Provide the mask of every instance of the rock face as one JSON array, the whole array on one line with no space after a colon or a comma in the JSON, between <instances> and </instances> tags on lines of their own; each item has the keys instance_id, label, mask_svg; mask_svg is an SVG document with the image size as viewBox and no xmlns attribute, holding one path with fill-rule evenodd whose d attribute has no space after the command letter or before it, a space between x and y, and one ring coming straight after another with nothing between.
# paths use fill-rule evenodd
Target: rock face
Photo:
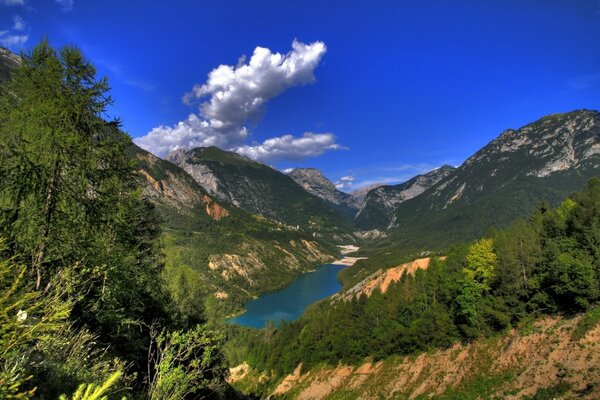
<instances>
[{"instance_id":1,"label":"rock face","mask_svg":"<svg viewBox=\"0 0 600 400\"><path fill-rule=\"evenodd\" d=\"M222 202L232 204L246 211L279 221L286 224L317 232L328 230L343 232L350 232L349 225L335 208L318 197L306 191L290 177L264 164L256 162L236 153L224 151L215 147L206 147L186 151L178 150L168 155L167 159L185 170L209 195Z\"/></svg>"},{"instance_id":2,"label":"rock face","mask_svg":"<svg viewBox=\"0 0 600 400\"><path fill-rule=\"evenodd\" d=\"M349 301L354 298L358 298L363 295L370 296L377 289L384 293L386 292L391 283L396 282L405 274L414 275L418 269L427 269L430 262L430 257L424 257L408 262L395 267L381 269L375 272L352 287L344 292L338 293L332 296L332 300L340 300ZM441 261L446 257L440 257Z\"/></svg>"},{"instance_id":3,"label":"rock face","mask_svg":"<svg viewBox=\"0 0 600 400\"><path fill-rule=\"evenodd\" d=\"M419 175L402 184L394 185L383 185L370 190L367 194L363 203L359 211L356 216L356 226L362 229L368 230L375 229L385 229L394 224L394 214L398 206L402 203L419 195L442 180L450 175L455 169L448 164L422 175Z\"/></svg>"},{"instance_id":4,"label":"rock face","mask_svg":"<svg viewBox=\"0 0 600 400\"><path fill-rule=\"evenodd\" d=\"M353 218L358 210L359 204L356 198L350 194L339 191L332 182L325 177L319 170L312 168L296 168L288 174L291 178L308 192L330 203L335 207L339 209L343 214Z\"/></svg>"},{"instance_id":5,"label":"rock face","mask_svg":"<svg viewBox=\"0 0 600 400\"><path fill-rule=\"evenodd\" d=\"M361 207L369 191L376 188L385 185L382 183L375 183L368 185L352 191L350 193L356 200L359 205L359 209Z\"/></svg>"},{"instance_id":6,"label":"rock face","mask_svg":"<svg viewBox=\"0 0 600 400\"><path fill-rule=\"evenodd\" d=\"M555 206L572 192L580 190L591 177L600 175L600 111L578 110L570 113L551 115L516 130L508 129L471 157L452 173L418 196L399 205L394 213L392 227L396 238L407 243L426 238L432 244L444 244L480 237L490 226L503 227L518 217L527 217L542 200Z\"/></svg>"}]
</instances>

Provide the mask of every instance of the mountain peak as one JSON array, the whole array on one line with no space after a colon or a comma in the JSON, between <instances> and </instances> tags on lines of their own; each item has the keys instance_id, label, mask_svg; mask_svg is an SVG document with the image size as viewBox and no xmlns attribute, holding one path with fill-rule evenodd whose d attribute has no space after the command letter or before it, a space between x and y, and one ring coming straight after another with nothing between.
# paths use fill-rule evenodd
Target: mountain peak
<instances>
[{"instance_id":1,"label":"mountain peak","mask_svg":"<svg viewBox=\"0 0 600 400\"><path fill-rule=\"evenodd\" d=\"M310 193L343 209L339 210L347 216L353 216L358 209L358 204L354 197L349 194L339 191L333 183L323 175L321 171L315 168L296 168L288 174L292 179Z\"/></svg>"}]
</instances>

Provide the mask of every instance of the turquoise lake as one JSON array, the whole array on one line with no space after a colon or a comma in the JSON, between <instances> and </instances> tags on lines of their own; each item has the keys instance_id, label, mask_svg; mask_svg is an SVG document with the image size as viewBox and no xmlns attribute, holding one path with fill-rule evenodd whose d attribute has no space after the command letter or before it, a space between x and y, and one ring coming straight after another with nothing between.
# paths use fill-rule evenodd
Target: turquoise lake
<instances>
[{"instance_id":1,"label":"turquoise lake","mask_svg":"<svg viewBox=\"0 0 600 400\"><path fill-rule=\"evenodd\" d=\"M263 328L270 319L278 323L282 320L290 321L298 319L302 314L308 305L327 297L341 290L341 285L337 278L338 272L346 266L326 264L318 267L313 271L300 275L288 286L282 290L264 295L250 301L246 305L246 313L230 320L229 322L250 327Z\"/></svg>"}]
</instances>

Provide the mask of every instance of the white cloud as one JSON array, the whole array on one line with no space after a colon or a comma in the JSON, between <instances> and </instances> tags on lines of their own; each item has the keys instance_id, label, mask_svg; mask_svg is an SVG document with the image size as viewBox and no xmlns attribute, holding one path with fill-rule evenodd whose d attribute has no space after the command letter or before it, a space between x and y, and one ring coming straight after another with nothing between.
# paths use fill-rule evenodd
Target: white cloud
<instances>
[{"instance_id":1,"label":"white cloud","mask_svg":"<svg viewBox=\"0 0 600 400\"><path fill-rule=\"evenodd\" d=\"M26 43L28 39L28 35L22 32L25 28L25 22L20 16L16 15L13 18L13 23L12 27L5 30L0 30L0 46L9 48L14 51L19 49L21 47ZM5 5L9 3L4 2Z\"/></svg>"},{"instance_id":2,"label":"white cloud","mask_svg":"<svg viewBox=\"0 0 600 400\"><path fill-rule=\"evenodd\" d=\"M221 65L210 72L205 83L195 85L192 91L184 95L184 103L191 104L199 101L199 115L191 114L187 119L172 126L158 126L142 137L135 139L137 144L160 157L175 149L214 145L227 150L232 150L261 161L284 158L297 159L319 155L328 150L339 150L341 146L335 143L335 136L329 133L306 133L300 137L289 135L267 139L263 143L251 145L246 144L250 137L249 125L258 122L268 101L292 87L311 83L315 81L314 70L327 50L323 41L305 44L295 40L292 44L292 50L286 54L274 53L267 48L257 47L248 61L243 55L235 66Z\"/></svg>"},{"instance_id":3,"label":"white cloud","mask_svg":"<svg viewBox=\"0 0 600 400\"><path fill-rule=\"evenodd\" d=\"M0 0L0 4L3 5L9 6L18 5L25 5L25 1L23 0Z\"/></svg>"},{"instance_id":4,"label":"white cloud","mask_svg":"<svg viewBox=\"0 0 600 400\"><path fill-rule=\"evenodd\" d=\"M23 18L17 15L16 14L13 18L13 29L16 30L20 31L24 29L25 28L25 24Z\"/></svg>"},{"instance_id":5,"label":"white cloud","mask_svg":"<svg viewBox=\"0 0 600 400\"><path fill-rule=\"evenodd\" d=\"M279 95L290 87L314 82L315 78L313 72L326 50L324 42L315 42L309 45L301 43L295 40L292 44L292 51L284 55L279 53L272 53L269 49L257 46L247 65L243 64L245 58L240 59L237 66L221 65L209 73L207 82L201 85L196 85L191 93L186 94L185 98L188 102L194 99L200 99L210 96L209 100L202 103L200 107L201 113L215 128L226 129L231 126L237 127L258 118L264 106L268 100Z\"/></svg>"},{"instance_id":6,"label":"white cloud","mask_svg":"<svg viewBox=\"0 0 600 400\"><path fill-rule=\"evenodd\" d=\"M242 141L248 137L248 133L245 128L235 131L231 130L226 132L218 133L211 127L209 122L200 118L194 114L190 114L186 120L180 122L174 126L159 126L152 129L147 135L134 139L135 143L141 147L159 156L163 156L174 150L182 148L187 149L198 147L211 146L215 146L228 149L231 142L237 143Z\"/></svg>"},{"instance_id":7,"label":"white cloud","mask_svg":"<svg viewBox=\"0 0 600 400\"><path fill-rule=\"evenodd\" d=\"M355 181L355 177L350 175L349 176L345 176L341 177L338 181L335 182L335 187L339 190L349 190L352 186L353 182Z\"/></svg>"},{"instance_id":8,"label":"white cloud","mask_svg":"<svg viewBox=\"0 0 600 400\"><path fill-rule=\"evenodd\" d=\"M55 0L56 3L60 6L63 11L67 12L72 10L74 5L74 0Z\"/></svg>"},{"instance_id":9,"label":"white cloud","mask_svg":"<svg viewBox=\"0 0 600 400\"><path fill-rule=\"evenodd\" d=\"M282 173L289 174L295 170L295 168L287 168L281 171L284 172Z\"/></svg>"},{"instance_id":10,"label":"white cloud","mask_svg":"<svg viewBox=\"0 0 600 400\"><path fill-rule=\"evenodd\" d=\"M267 139L262 144L241 146L231 149L241 154L259 161L267 161L281 159L288 159L297 160L305 158L318 156L329 150L339 150L345 148L335 142L335 136L330 133L318 133L306 132L300 137L296 137L289 135Z\"/></svg>"},{"instance_id":11,"label":"white cloud","mask_svg":"<svg viewBox=\"0 0 600 400\"><path fill-rule=\"evenodd\" d=\"M18 48L24 45L24 44L28 39L28 35L13 34L6 30L4 31L0 31L0 45L9 48L13 49Z\"/></svg>"}]
</instances>

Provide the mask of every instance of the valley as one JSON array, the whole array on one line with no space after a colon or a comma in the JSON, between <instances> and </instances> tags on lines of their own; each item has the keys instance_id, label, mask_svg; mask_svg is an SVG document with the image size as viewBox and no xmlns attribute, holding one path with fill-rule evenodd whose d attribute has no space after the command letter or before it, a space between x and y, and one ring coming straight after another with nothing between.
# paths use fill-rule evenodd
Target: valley
<instances>
[{"instance_id":1,"label":"valley","mask_svg":"<svg viewBox=\"0 0 600 400\"><path fill-rule=\"evenodd\" d=\"M258 44L250 55L207 54L211 66L204 82L189 84L188 72L201 67L174 53L148 61L135 75L81 39L81 47L94 56L96 66L75 46L54 47L47 38L25 50L31 27L15 12L11 26L0 34L0 61L0 399L21 400L372 399L600 399L600 110L583 108L596 103L580 93L596 88L599 77L565 78L552 106L542 104L547 93L539 89L503 100L503 79L481 79L460 62L447 70L457 81L427 85L440 74L432 68L448 56L444 50L425 66L419 62L429 45L402 62L394 58L412 50L410 41L374 52L377 68L353 53L343 65L320 62L328 49L323 41L292 41L290 52L280 53ZM523 61L493 62L507 81L538 53L523 52ZM49 12L28 1L0 1L0 11L10 7L44 19ZM208 26L219 19L236 26L239 10L232 8L201 22ZM364 50L364 42L349 35L329 43L333 60L348 39ZM225 38L239 46L259 28L251 27L242 34L229 29ZM267 103L294 87L299 97L282 97L267 120ZM492 96L467 102L462 97L486 88L493 83ZM75 3L58 1L51 3L67 21ZM188 31L174 42L207 46ZM60 31L69 41L79 36L76 29L65 25ZM341 89L333 84L352 75L355 84ZM315 92L312 86L322 79L327 91ZM418 18L395 26L424 25ZM144 82L146 65L156 82ZM138 115L125 123L115 114ZM333 10L339 23L347 8ZM383 29L380 39L368 41L375 47L389 32ZM395 92L378 103L381 90ZM124 97L123 103L113 103L112 93ZM453 38L463 47L461 30ZM543 70L528 75L546 79ZM486 41L476 51L492 49ZM194 27L200 18L180 25ZM268 21L282 28L278 17Z\"/></svg>"}]
</instances>

